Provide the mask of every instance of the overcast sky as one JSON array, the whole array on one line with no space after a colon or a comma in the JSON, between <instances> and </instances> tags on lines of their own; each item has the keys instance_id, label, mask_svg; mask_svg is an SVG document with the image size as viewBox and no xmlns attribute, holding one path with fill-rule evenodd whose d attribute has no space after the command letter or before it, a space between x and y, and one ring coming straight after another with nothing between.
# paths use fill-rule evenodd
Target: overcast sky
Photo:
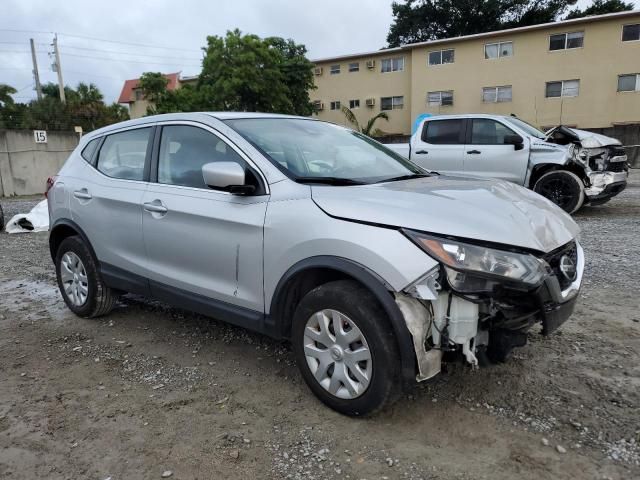
<instances>
[{"instance_id":1,"label":"overcast sky","mask_svg":"<svg viewBox=\"0 0 640 480\"><path fill-rule=\"evenodd\" d=\"M50 46L54 31L58 33L64 84L75 86L80 81L96 83L104 94L107 102L116 101L125 78L135 78L145 71L180 72L184 75L199 74L199 60L208 35L224 35L227 30L235 28L262 36L281 36L306 45L311 59L383 48L391 19L391 0L208 0L158 0L152 1L110 0L106 1L2 0L0 23L0 83L7 83L20 91L14 96L17 101L25 102L35 97L28 38L35 39L41 82L57 82L56 75L51 69ZM589 4L589 0L579 0L580 5Z\"/></svg>"}]
</instances>

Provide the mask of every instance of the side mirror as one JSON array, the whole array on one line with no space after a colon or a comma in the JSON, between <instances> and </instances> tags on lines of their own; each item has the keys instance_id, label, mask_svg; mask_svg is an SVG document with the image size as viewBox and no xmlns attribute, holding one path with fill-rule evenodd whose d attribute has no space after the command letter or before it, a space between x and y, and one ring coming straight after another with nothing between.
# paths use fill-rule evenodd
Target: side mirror
<instances>
[{"instance_id":1,"label":"side mirror","mask_svg":"<svg viewBox=\"0 0 640 480\"><path fill-rule=\"evenodd\" d=\"M251 195L255 190L255 186L245 184L245 171L243 167L235 162L212 162L202 165L202 171L203 179L206 185L213 189L222 190L238 195Z\"/></svg>"},{"instance_id":2,"label":"side mirror","mask_svg":"<svg viewBox=\"0 0 640 480\"><path fill-rule=\"evenodd\" d=\"M515 150L520 150L524 148L524 141L522 137L518 135L508 135L504 137L503 143L506 144L513 145Z\"/></svg>"}]
</instances>

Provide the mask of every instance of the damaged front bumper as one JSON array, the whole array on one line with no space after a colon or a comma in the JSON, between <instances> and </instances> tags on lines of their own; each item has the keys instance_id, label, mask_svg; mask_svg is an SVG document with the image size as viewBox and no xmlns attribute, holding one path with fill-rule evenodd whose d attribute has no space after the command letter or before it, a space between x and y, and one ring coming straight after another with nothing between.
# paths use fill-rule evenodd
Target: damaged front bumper
<instances>
[{"instance_id":1,"label":"damaged front bumper","mask_svg":"<svg viewBox=\"0 0 640 480\"><path fill-rule=\"evenodd\" d=\"M626 188L628 175L628 171L624 170L617 172L606 171L602 172L590 172L588 175L590 186L585 189L586 200L589 204L594 205L604 203L621 192Z\"/></svg>"},{"instance_id":2,"label":"damaged front bumper","mask_svg":"<svg viewBox=\"0 0 640 480\"><path fill-rule=\"evenodd\" d=\"M403 292L396 294L396 302L405 319L406 325L413 338L417 369L416 379L419 383L439 374L444 354L457 354L473 366L478 366L478 356L489 349L497 350L497 358L505 358L514 346L523 346L526 342L526 332L537 323L542 325L542 334L549 335L566 322L573 312L582 283L585 262L583 249L576 241L566 245L544 256L549 265L549 273L541 284L532 290L526 291L508 286L497 288L493 293L478 295L459 294L449 287L436 268Z\"/></svg>"}]
</instances>

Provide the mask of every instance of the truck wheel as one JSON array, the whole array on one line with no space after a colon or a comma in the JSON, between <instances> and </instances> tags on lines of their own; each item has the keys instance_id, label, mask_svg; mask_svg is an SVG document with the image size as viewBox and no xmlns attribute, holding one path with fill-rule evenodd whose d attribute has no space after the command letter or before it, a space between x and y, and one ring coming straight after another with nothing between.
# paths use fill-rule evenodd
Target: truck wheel
<instances>
[{"instance_id":1,"label":"truck wheel","mask_svg":"<svg viewBox=\"0 0 640 480\"><path fill-rule=\"evenodd\" d=\"M91 253L79 236L72 236L63 240L58 249L55 262L58 285L63 298L70 310L80 317L91 318L108 314L116 303L116 295L109 287L105 285Z\"/></svg>"},{"instance_id":2,"label":"truck wheel","mask_svg":"<svg viewBox=\"0 0 640 480\"><path fill-rule=\"evenodd\" d=\"M321 285L308 293L301 301L294 314L292 329L292 343L297 364L307 385L322 402L340 413L353 416L372 414L395 400L400 392L400 369L398 347L386 315L370 292L354 281L340 280Z\"/></svg>"},{"instance_id":3,"label":"truck wheel","mask_svg":"<svg viewBox=\"0 0 640 480\"><path fill-rule=\"evenodd\" d=\"M533 188L535 192L550 200L568 213L571 214L579 210L585 201L584 185L581 179L575 173L565 170L553 170L542 175L536 182Z\"/></svg>"}]
</instances>

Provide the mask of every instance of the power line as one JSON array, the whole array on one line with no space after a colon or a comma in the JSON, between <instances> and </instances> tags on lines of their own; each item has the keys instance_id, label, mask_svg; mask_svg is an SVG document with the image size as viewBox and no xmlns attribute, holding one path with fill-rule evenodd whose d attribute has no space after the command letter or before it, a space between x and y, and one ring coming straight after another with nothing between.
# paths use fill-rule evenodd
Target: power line
<instances>
[{"instance_id":1,"label":"power line","mask_svg":"<svg viewBox=\"0 0 640 480\"><path fill-rule=\"evenodd\" d=\"M75 38L86 39L108 43L127 45L150 48L178 51L193 52L193 49L189 49L159 45L129 42L107 39L85 35L59 32L58 35L61 36ZM0 32L23 33L27 33L48 34L53 35L54 31L25 30L17 29L0 29Z\"/></svg>"},{"instance_id":2,"label":"power line","mask_svg":"<svg viewBox=\"0 0 640 480\"><path fill-rule=\"evenodd\" d=\"M185 49L181 48L139 43L119 41L94 37L90 36L65 33L61 33L58 35L69 37L94 40L109 43L127 45L168 50L181 51L185 51L192 52L194 49Z\"/></svg>"},{"instance_id":3,"label":"power line","mask_svg":"<svg viewBox=\"0 0 640 480\"><path fill-rule=\"evenodd\" d=\"M175 57L159 55L151 55L143 53L133 53L114 50L109 50L99 49L84 47L79 47L63 44L59 46L61 47L82 50L109 53L113 53L123 55L139 56L153 58L175 59L182 60L200 60L200 58L186 57Z\"/></svg>"},{"instance_id":4,"label":"power line","mask_svg":"<svg viewBox=\"0 0 640 480\"><path fill-rule=\"evenodd\" d=\"M103 60L117 62L121 62L141 64L169 65L174 66L201 67L201 65L197 65L184 63L172 62L174 63L166 62L149 62L114 58L94 56L74 54L66 52L63 55L81 58L85 58L97 60Z\"/></svg>"},{"instance_id":5,"label":"power line","mask_svg":"<svg viewBox=\"0 0 640 480\"><path fill-rule=\"evenodd\" d=\"M27 33L48 34L53 34L53 32L47 31L30 30L12 29L0 29L0 32L22 33Z\"/></svg>"}]
</instances>

